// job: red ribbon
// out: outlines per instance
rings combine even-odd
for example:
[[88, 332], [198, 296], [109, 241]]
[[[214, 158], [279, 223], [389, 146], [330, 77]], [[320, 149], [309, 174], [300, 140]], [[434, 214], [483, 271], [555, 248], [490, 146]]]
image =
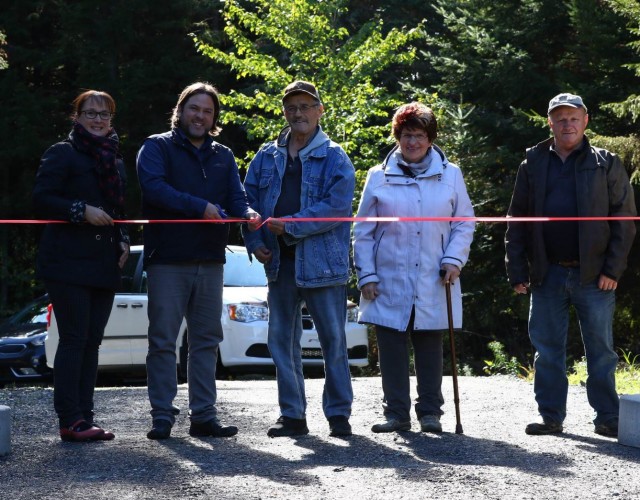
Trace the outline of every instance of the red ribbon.
[[[640, 220], [640, 216], [598, 217], [481, 217], [337, 217], [315, 218], [269, 218], [263, 221], [261, 226], [272, 220], [278, 220], [286, 222], [394, 222], [480, 222], [493, 223], [516, 222], [550, 222], [573, 221], [633, 221]], [[118, 224], [151, 224], [162, 223], [166, 224], [187, 223], [246, 223], [248, 219], [232, 218], [225, 219], [173, 219], [167, 220], [163, 219], [155, 220], [142, 219], [120, 220], [112, 221]], [[0, 219], [0, 224], [41, 224], [70, 223], [69, 221], [55, 220], [20, 219]]]

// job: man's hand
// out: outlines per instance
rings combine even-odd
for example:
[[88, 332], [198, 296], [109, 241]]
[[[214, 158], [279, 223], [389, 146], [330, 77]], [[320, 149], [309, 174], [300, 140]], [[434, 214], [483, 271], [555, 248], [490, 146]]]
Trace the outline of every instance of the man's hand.
[[374, 300], [379, 294], [377, 287], [377, 282], [371, 282], [364, 285], [361, 290], [362, 297], [368, 300]]
[[260, 263], [265, 264], [271, 261], [272, 257], [272, 252], [265, 247], [260, 247], [253, 251], [255, 256]]
[[245, 215], [245, 219], [247, 219], [247, 226], [250, 231], [255, 231], [259, 228], [262, 223], [262, 219], [260, 214], [251, 209], [249, 209]]
[[214, 220], [220, 220], [224, 218], [220, 215], [220, 214], [217, 207], [211, 203], [207, 203], [207, 205], [205, 211], [203, 215], [203, 219]]
[[285, 222], [282, 220], [275, 219], [271, 219], [267, 222], [267, 226], [270, 231], [275, 234], [279, 236], [285, 233]]
[[113, 219], [105, 212], [100, 208], [89, 205], [86, 205], [84, 217], [87, 222], [92, 225], [99, 226], [113, 225]]
[[617, 281], [614, 280], [602, 274], [601, 274], [598, 281], [598, 288], [601, 290], [605, 291], [616, 290], [617, 286]]

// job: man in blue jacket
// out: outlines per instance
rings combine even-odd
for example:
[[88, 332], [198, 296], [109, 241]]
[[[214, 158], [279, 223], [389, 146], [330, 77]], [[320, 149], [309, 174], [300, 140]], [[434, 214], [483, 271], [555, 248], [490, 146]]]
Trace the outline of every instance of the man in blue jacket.
[[[188, 332], [188, 380], [191, 436], [229, 437], [237, 434], [237, 426], [222, 426], [217, 417], [215, 373], [219, 344], [224, 338], [221, 324], [223, 277], [223, 267], [229, 231], [228, 223], [151, 223], [144, 227], [144, 263], [147, 271], [149, 328], [148, 332], [149, 348], [147, 359], [148, 388], [153, 424], [147, 435], [148, 439], [167, 439], [180, 409], [172, 403], [177, 393], [176, 344], [182, 320], [186, 317]], [[220, 220], [227, 216], [247, 218], [254, 228], [260, 223], [259, 215], [249, 208], [232, 151], [212, 139], [219, 131], [218, 122], [220, 107], [217, 90], [207, 83], [194, 83], [183, 90], [173, 111], [171, 131], [149, 137], [144, 143], [137, 156], [137, 170], [143, 198], [143, 216], [151, 220], [190, 219]]]
[[579, 321], [587, 362], [588, 378], [586, 384], [588, 400], [595, 412], [594, 429], [597, 434], [615, 437], [618, 431], [619, 401], [615, 386], [615, 373], [618, 357], [614, 351], [612, 326], [617, 285], [627, 265], [627, 259], [635, 234], [635, 226], [633, 220], [588, 220], [593, 217], [627, 217], [636, 215], [633, 191], [623, 165], [616, 155], [591, 145], [584, 134], [589, 117], [581, 96], [564, 93], [551, 98], [548, 109], [548, 121], [553, 137], [529, 149], [519, 169], [508, 214], [514, 217], [529, 216], [567, 218], [580, 217], [586, 220], [547, 222], [510, 222], [506, 234], [506, 263], [509, 280], [515, 292], [521, 295], [531, 291], [529, 335], [536, 352], [534, 390], [541, 421], [528, 424], [524, 432], [531, 435], [557, 434], [563, 432], [568, 386], [566, 371], [566, 345], [570, 306], [574, 307]]
[[265, 267], [269, 289], [268, 299], [269, 315], [268, 346], [277, 370], [280, 417], [267, 433], [271, 437], [303, 435], [309, 432], [306, 421], [306, 402], [300, 343], [302, 332], [301, 308], [303, 301], [314, 321], [324, 357], [325, 377], [323, 408], [332, 436], [351, 435], [349, 420], [353, 396], [349, 370], [345, 331], [347, 297], [346, 286], [349, 275], [350, 224], [345, 222], [325, 221], [296, 222], [296, 218], [330, 218], [351, 216], [355, 181], [354, 168], [344, 150], [324, 133], [319, 124], [324, 109], [317, 89], [309, 82], [297, 81], [286, 87], [282, 100], [284, 116], [288, 123], [277, 139], [264, 145], [251, 162], [244, 184], [251, 207], [271, 220], [257, 232], [243, 231], [247, 248]]

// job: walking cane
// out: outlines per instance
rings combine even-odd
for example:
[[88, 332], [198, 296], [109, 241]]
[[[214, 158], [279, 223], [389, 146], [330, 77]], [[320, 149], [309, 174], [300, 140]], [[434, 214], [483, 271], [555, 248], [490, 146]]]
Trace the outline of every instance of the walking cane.
[[[457, 364], [456, 360], [454, 336], [451, 294], [451, 286], [449, 281], [445, 281], [445, 286], [447, 306], [447, 310], [450, 344], [452, 368], [452, 374], [454, 394], [454, 401], [456, 417], [456, 425], [455, 434], [463, 434], [463, 429], [461, 423], [460, 415], [459, 398], [457, 376]], [[446, 271], [442, 268], [440, 271], [440, 276], [443, 277], [446, 275]]]

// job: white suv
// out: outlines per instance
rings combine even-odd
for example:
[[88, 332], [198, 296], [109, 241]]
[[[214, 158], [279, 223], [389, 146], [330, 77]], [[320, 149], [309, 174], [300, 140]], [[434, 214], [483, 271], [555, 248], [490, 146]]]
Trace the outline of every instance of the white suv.
[[[227, 246], [224, 273], [223, 308], [222, 321], [224, 339], [219, 348], [218, 368], [221, 372], [226, 369], [250, 371], [259, 367], [274, 366], [267, 345], [268, 318], [267, 295], [268, 288], [263, 266], [256, 261], [250, 262], [245, 248], [240, 246]], [[146, 274], [142, 265], [143, 246], [132, 246], [130, 256], [123, 271], [122, 288], [116, 295], [99, 354], [99, 370], [122, 373], [143, 371], [148, 348], [147, 335], [148, 328]], [[346, 335], [350, 366], [360, 367], [368, 365], [368, 342], [366, 326], [357, 323], [357, 306], [349, 301], [346, 328]], [[323, 362], [320, 344], [311, 317], [303, 310], [302, 362], [305, 367], [322, 366]], [[186, 380], [187, 338], [186, 320], [182, 322], [177, 344], [177, 361], [179, 374]], [[58, 342], [58, 330], [53, 311], [45, 345], [48, 366], [52, 366]]]

